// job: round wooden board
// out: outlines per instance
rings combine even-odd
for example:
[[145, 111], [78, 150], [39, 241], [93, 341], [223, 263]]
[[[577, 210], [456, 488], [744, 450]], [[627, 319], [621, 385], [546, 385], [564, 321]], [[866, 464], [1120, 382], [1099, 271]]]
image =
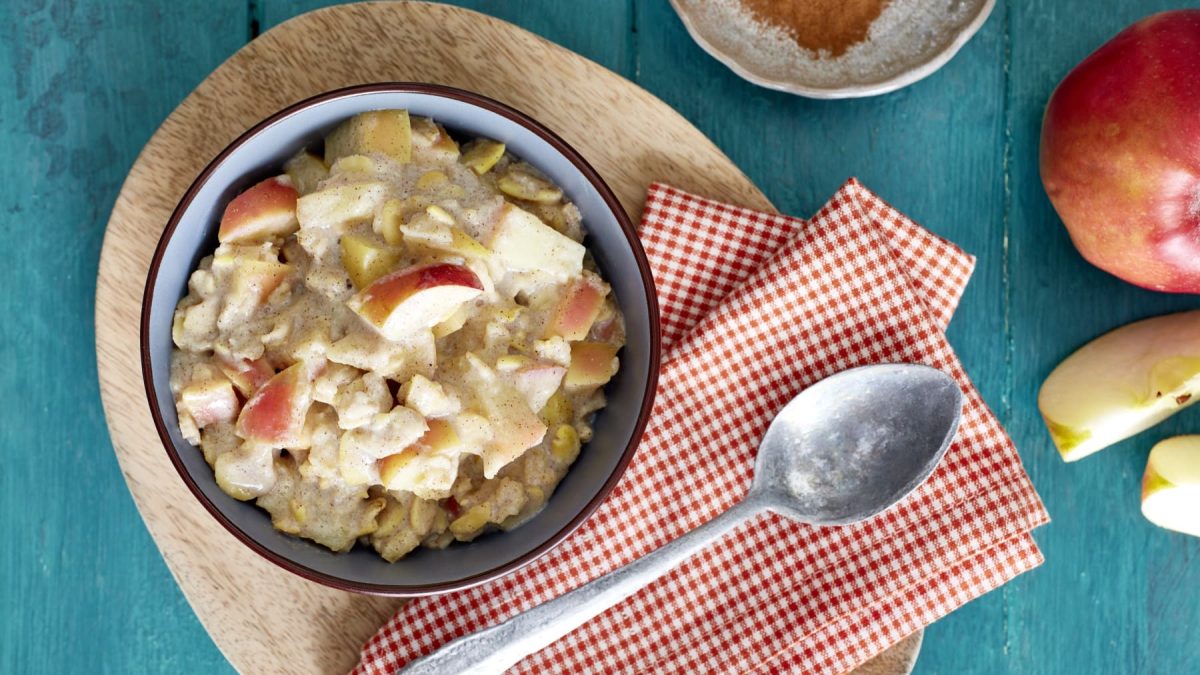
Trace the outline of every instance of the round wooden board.
[[[243, 47], [200, 84], [165, 121], [144, 148], [125, 181], [110, 218], [100, 260], [96, 302], [97, 363], [104, 407], [116, 455], [141, 515], [187, 599], [221, 651], [240, 672], [347, 672], [356, 662], [361, 644], [396, 610], [400, 601], [355, 595], [326, 588], [280, 570], [236, 541], [202, 508], [179, 479], [155, 433], [141, 379], [138, 328], [142, 293], [151, 254], [175, 204], [205, 164], [245, 129], [284, 106], [317, 93], [352, 84], [385, 81], [428, 81], [469, 89], [506, 102], [542, 121], [582, 152], [608, 182], [636, 223], [648, 184], [657, 179], [717, 199], [761, 209], [773, 208], [760, 191], [701, 133], [663, 102], [612, 72], [513, 25], [468, 10], [426, 3], [369, 3], [333, 7], [308, 13], [278, 26]], [[921, 640], [918, 633], [864, 667], [869, 673], [909, 673]]]

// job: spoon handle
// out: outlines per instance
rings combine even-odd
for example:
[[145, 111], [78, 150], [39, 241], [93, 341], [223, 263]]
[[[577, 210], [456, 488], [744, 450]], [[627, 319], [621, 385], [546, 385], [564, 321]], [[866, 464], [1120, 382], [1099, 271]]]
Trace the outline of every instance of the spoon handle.
[[443, 675], [468, 672], [474, 675], [499, 674], [529, 655], [547, 646], [655, 580], [760, 510], [755, 500], [743, 500], [724, 513], [697, 528], [630, 563], [558, 597], [516, 615], [501, 623], [451, 641], [435, 652], [410, 664], [401, 672], [411, 675]]

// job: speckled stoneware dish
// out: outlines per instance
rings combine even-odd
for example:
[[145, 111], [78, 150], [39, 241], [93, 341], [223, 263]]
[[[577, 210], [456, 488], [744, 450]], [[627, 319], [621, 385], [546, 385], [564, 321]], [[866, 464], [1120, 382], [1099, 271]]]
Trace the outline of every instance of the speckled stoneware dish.
[[[143, 374], [155, 423], [170, 458], [195, 496], [237, 538], [268, 559], [303, 577], [345, 590], [384, 595], [415, 596], [461, 589], [490, 580], [531, 562], [563, 540], [594, 511], [619, 480], [643, 432], [653, 401], [660, 355], [658, 308], [649, 266], [633, 226], [610, 189], [581, 156], [554, 133], [518, 111], [490, 99], [464, 91], [430, 84], [387, 83], [339, 89], [289, 106], [247, 131], [212, 161], [185, 194], [168, 223], [153, 257], [143, 299], [141, 341]], [[317, 544], [273, 530], [268, 514], [251, 503], [238, 502], [220, 490], [200, 451], [181, 438], [168, 382], [172, 315], [199, 260], [214, 249], [220, 216], [227, 202], [240, 191], [281, 170], [283, 163], [301, 147], [313, 147], [337, 124], [359, 112], [374, 109], [404, 109], [436, 119], [461, 140], [481, 135], [505, 142], [510, 151], [545, 172], [580, 209], [588, 235], [585, 242], [611, 286], [627, 322], [628, 342], [621, 354], [621, 370], [606, 389], [609, 403], [596, 419], [594, 435], [541, 513], [512, 532], [495, 533], [441, 550], [420, 549], [395, 563], [387, 563], [371, 549], [359, 546], [349, 553], [335, 554]]]
[[938, 70], [957, 53], [984, 23], [994, 8], [995, 0], [890, 0], [870, 26], [867, 38], [837, 57], [812, 52], [798, 46], [783, 30], [757, 22], [743, 6], [741, 0], [669, 0], [693, 39], [706, 51], [743, 78], [758, 85], [811, 98], [828, 99], [871, 96], [887, 93], [914, 83]]

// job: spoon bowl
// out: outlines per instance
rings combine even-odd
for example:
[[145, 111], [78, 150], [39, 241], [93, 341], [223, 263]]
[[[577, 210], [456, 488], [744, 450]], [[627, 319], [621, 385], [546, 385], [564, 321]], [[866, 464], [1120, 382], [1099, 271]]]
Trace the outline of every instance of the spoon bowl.
[[762, 498], [770, 509], [788, 517], [815, 524], [842, 525], [869, 518], [899, 501], [929, 476], [953, 440], [961, 416], [962, 392], [954, 379], [935, 368], [913, 364], [883, 364], [850, 369], [821, 380], [798, 394], [777, 414], [760, 444], [750, 498]]

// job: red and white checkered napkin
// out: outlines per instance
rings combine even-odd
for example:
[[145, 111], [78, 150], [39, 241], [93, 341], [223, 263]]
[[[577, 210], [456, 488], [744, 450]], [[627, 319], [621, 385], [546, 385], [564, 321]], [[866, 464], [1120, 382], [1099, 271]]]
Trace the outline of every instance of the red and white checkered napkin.
[[723, 205], [659, 184], [650, 189], [640, 232], [655, 273], [661, 305], [665, 355], [655, 409], [644, 439], [620, 484], [592, 518], [555, 550], [514, 574], [460, 593], [408, 602], [367, 644], [356, 673], [387, 673], [463, 634], [491, 625], [637, 558], [705, 522], [735, 503], [749, 486], [756, 446], [776, 411], [804, 387], [845, 368], [879, 362], [923, 362], [955, 375], [967, 395], [959, 435], [934, 474], [901, 504], [865, 522], [845, 527], [810, 527], [772, 515], [761, 515], [626, 601], [516, 666], [515, 673], [717, 673], [751, 671], [823, 673], [847, 671], [929, 622], [1039, 564], [1043, 559], [1028, 532], [1048, 519], [1010, 441], [967, 378], [943, 334], [973, 268], [973, 258], [912, 222], [851, 179], [810, 222]]

